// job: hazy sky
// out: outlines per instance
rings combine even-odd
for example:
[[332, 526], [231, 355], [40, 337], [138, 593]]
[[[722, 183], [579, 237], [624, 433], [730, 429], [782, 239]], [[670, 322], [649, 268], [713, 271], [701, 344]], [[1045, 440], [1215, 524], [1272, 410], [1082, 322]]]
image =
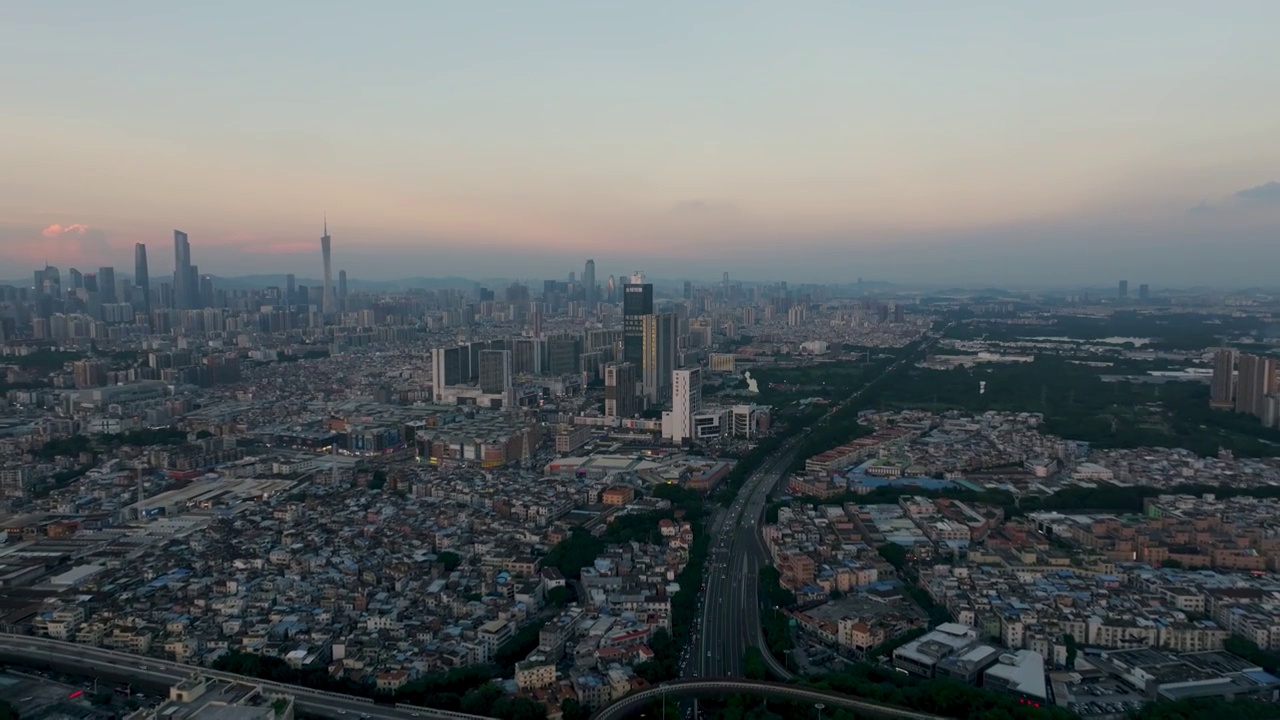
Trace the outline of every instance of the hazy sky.
[[1280, 119], [1280, 2], [1269, 0], [884, 1], [606, 0], [511, 2], [402, 0], [183, 3], [170, 0], [5, 0], [0, 27], [0, 278], [21, 278], [46, 257], [57, 266], [132, 268], [132, 243], [148, 242], [153, 276], [172, 270], [171, 229], [186, 229], [200, 270], [226, 275], [288, 271], [317, 276], [321, 214], [328, 212], [336, 266], [370, 279], [432, 274], [560, 276], [594, 256], [600, 276], [642, 268], [653, 275], [834, 281], [854, 277], [960, 283], [1045, 280], [1272, 283], [1280, 260], [1280, 184]]

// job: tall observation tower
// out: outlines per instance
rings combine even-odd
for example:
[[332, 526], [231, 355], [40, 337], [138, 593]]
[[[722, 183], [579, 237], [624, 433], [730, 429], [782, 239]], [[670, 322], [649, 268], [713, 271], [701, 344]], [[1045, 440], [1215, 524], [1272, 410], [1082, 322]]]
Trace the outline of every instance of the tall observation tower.
[[327, 229], [327, 216], [324, 220], [324, 233], [321, 238], [321, 245], [323, 260], [323, 286], [322, 313], [327, 317], [335, 311], [335, 299], [332, 279], [331, 254], [331, 239]]

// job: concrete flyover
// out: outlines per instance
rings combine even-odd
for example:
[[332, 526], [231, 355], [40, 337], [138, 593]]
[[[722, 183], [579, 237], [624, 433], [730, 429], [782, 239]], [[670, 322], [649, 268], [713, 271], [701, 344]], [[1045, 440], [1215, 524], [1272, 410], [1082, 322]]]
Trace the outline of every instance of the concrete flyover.
[[197, 673], [208, 677], [263, 686], [267, 692], [294, 696], [296, 707], [312, 716], [342, 720], [366, 715], [373, 720], [409, 720], [416, 718], [435, 720], [480, 720], [479, 716], [401, 704], [393, 706], [375, 703], [370, 699], [237, 675], [192, 665], [47, 638], [0, 632], [0, 660], [28, 665], [46, 666], [77, 675], [130, 683], [163, 690]]
[[829, 708], [842, 708], [852, 710], [869, 717], [914, 720], [948, 720], [940, 716], [875, 703], [839, 694], [779, 683], [725, 679], [727, 680], [705, 680], [677, 681], [653, 687], [628, 696], [599, 711], [592, 716], [592, 720], [622, 720], [638, 712], [652, 702], [670, 699], [688, 699], [739, 694], [749, 694], [772, 699], [811, 704], [820, 703]]

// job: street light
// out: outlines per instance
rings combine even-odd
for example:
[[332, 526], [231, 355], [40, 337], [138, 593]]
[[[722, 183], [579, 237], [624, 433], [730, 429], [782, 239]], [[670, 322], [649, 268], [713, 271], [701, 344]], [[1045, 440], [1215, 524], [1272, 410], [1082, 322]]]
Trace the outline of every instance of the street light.
[[816, 708], [818, 715], [818, 720], [821, 720], [822, 715], [822, 711], [826, 706], [822, 703], [816, 703], [814, 707]]

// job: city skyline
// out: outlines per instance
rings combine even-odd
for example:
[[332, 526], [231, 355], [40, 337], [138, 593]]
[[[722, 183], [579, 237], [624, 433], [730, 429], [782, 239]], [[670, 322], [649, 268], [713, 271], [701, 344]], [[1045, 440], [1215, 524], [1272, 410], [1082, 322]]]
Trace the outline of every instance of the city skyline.
[[[590, 257], [607, 267], [644, 267], [657, 276], [789, 277], [798, 281], [835, 282], [854, 276], [950, 284], [1142, 277], [1156, 284], [1263, 284], [1280, 251], [1280, 151], [1266, 141], [1280, 118], [1267, 29], [1280, 23], [1280, 6], [1234, 1], [1231, 14], [1182, 2], [1023, 8], [1003, 3], [976, 10], [926, 2], [915, 12], [827, 5], [813, 15], [720, 2], [610, 9], [563, 1], [538, 9], [513, 9], [496, 25], [481, 7], [409, 5], [376, 18], [354, 10], [249, 12], [136, 4], [123, 12], [75, 2], [55, 8], [26, 2], [0, 32], [0, 57], [28, 70], [5, 82], [17, 112], [0, 119], [8, 161], [0, 172], [0, 265], [122, 266], [135, 242], [163, 251], [170, 228], [184, 227], [201, 247], [201, 266], [226, 277], [261, 272], [315, 272], [315, 218], [324, 207], [339, 220], [350, 277], [492, 276], [495, 257], [529, 275], [552, 277]], [[417, 28], [427, 25], [435, 38], [421, 48]], [[310, 42], [313, 37], [343, 38], [337, 46]], [[167, 268], [173, 259], [153, 253], [149, 260]]]

